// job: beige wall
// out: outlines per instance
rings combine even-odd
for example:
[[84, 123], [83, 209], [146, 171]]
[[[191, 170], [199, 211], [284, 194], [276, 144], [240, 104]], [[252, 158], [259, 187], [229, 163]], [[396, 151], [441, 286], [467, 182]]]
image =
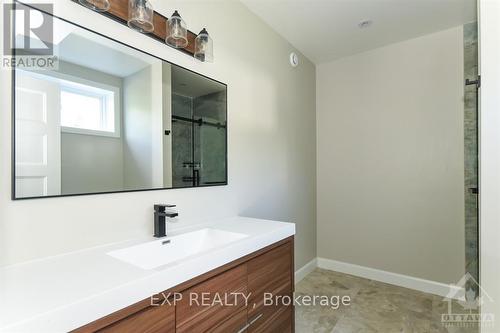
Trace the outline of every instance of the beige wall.
[[458, 27], [317, 66], [317, 134], [318, 247], [318, 256], [326, 258], [445, 283], [456, 282], [464, 273], [464, 187], [463, 92], [463, 45], [462, 28]]
[[192, 31], [199, 31], [205, 26], [214, 39], [215, 64], [202, 64], [181, 53], [69, 1], [56, 1], [56, 14], [140, 48], [183, 66], [228, 84], [229, 162], [229, 185], [224, 187], [173, 190], [20, 201], [11, 201], [10, 194], [11, 177], [10, 162], [10, 73], [1, 69], [0, 128], [0, 158], [3, 162], [0, 171], [0, 265], [9, 264], [120, 240], [151, 235], [153, 231], [152, 207], [154, 203], [177, 203], [180, 213], [180, 222], [171, 227], [179, 228], [190, 224], [235, 214], [294, 222], [297, 224], [296, 248], [296, 266], [301, 266], [316, 256], [315, 151], [315, 66], [301, 55], [301, 66], [293, 69], [288, 63], [289, 53], [295, 49], [237, 1], [158, 1], [152, 1], [157, 10], [169, 17], [174, 8], [179, 9]]

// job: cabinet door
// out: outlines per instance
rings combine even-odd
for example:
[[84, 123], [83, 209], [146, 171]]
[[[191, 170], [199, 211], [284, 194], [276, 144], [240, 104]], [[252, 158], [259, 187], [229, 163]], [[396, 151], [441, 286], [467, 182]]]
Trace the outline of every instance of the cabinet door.
[[[250, 295], [248, 307], [248, 318], [250, 325], [248, 332], [267, 332], [267, 330], [262, 330], [263, 327], [268, 327], [270, 322], [273, 321], [276, 314], [285, 311], [288, 307], [281, 301], [275, 302], [277, 296], [281, 297], [286, 296], [291, 301], [293, 289], [292, 282], [293, 267], [292, 258], [293, 244], [289, 242], [267, 252], [251, 260], [247, 263], [248, 269], [248, 291]], [[269, 300], [272, 294], [273, 303], [265, 306], [264, 303], [265, 297]], [[290, 323], [293, 316], [290, 316]]]
[[102, 333], [175, 333], [175, 310], [174, 306], [164, 305], [162, 306], [152, 306], [145, 309], [123, 319], [98, 331]]
[[238, 266], [188, 289], [182, 292], [182, 299], [176, 303], [176, 332], [179, 333], [187, 332], [191, 333], [204, 332], [211, 330], [220, 325], [246, 307], [245, 298], [247, 291], [247, 265], [243, 264]]

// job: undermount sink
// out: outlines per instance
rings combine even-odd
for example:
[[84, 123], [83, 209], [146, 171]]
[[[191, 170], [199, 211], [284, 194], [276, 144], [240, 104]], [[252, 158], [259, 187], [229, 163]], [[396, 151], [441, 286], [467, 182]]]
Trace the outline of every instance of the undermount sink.
[[246, 234], [232, 232], [210, 228], [203, 229], [166, 238], [122, 249], [109, 252], [107, 254], [115, 258], [144, 269], [151, 269], [165, 265], [232, 242], [247, 237]]

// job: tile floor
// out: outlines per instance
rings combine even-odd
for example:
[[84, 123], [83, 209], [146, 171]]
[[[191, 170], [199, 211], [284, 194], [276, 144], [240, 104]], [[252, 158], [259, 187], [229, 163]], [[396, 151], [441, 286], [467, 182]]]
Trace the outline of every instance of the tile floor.
[[[296, 285], [296, 295], [305, 295], [350, 296], [352, 303], [348, 306], [342, 306], [335, 310], [328, 306], [317, 305], [313, 306], [296, 306], [296, 333], [401, 333], [478, 333], [478, 328], [444, 327], [441, 322], [441, 313], [447, 313], [448, 305], [441, 297], [354, 276], [326, 270], [316, 269]], [[465, 312], [456, 302], [453, 306], [453, 313]]]

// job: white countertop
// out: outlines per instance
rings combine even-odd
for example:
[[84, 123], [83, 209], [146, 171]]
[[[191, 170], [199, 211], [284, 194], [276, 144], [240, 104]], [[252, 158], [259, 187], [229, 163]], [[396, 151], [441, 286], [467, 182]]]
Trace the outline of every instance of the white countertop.
[[107, 252], [158, 239], [151, 238], [112, 244], [0, 268], [0, 332], [67, 332], [163, 291], [290, 236], [295, 235], [295, 224], [240, 217], [233, 217], [216, 222], [191, 227], [171, 233], [170, 236], [209, 227], [248, 235], [248, 237], [212, 249], [206, 252], [181, 261], [153, 269], [146, 270], [111, 257]]

